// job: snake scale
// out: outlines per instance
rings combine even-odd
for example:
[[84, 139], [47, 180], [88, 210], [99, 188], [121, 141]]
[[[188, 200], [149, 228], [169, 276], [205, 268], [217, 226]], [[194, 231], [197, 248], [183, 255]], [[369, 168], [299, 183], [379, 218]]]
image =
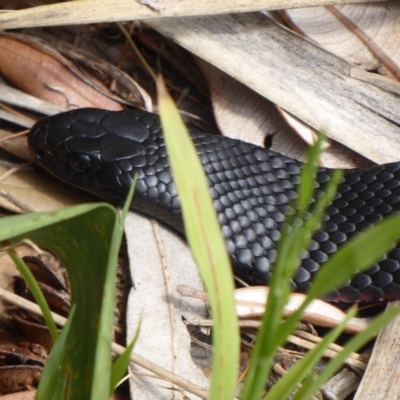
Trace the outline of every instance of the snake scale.
[[[72, 111], [41, 119], [32, 128], [29, 135], [29, 146], [38, 164], [61, 180], [97, 195], [112, 203], [121, 204], [127, 195], [134, 174], [138, 174], [135, 196], [131, 208], [156, 218], [183, 234], [180, 204], [170, 171], [159, 118], [156, 114], [137, 110], [113, 112], [86, 108]], [[241, 141], [191, 130], [191, 135], [207, 175], [211, 193], [235, 274], [250, 284], [264, 284], [268, 281], [276, 255], [276, 246], [289, 205], [295, 197], [302, 163], [272, 151]], [[325, 212], [322, 229], [313, 236], [310, 249], [302, 254], [299, 269], [293, 280], [293, 286], [296, 291], [307, 291], [315, 274], [341, 244], [362, 230], [381, 220], [384, 216], [400, 210], [400, 162], [382, 165], [345, 171], [335, 199]], [[366, 272], [356, 274], [345, 286], [328, 296], [327, 300], [349, 302], [400, 299], [400, 247], [395, 247]], [[315, 197], [320, 195], [331, 172], [329, 168], [318, 168]]]

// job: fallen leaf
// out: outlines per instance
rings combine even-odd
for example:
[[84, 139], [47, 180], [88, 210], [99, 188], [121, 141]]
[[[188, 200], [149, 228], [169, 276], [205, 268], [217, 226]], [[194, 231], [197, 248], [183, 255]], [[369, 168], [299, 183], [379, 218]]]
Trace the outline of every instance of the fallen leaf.
[[[235, 79], [203, 60], [196, 58], [198, 64], [209, 82], [211, 98], [215, 117], [222, 133], [227, 136], [262, 146], [267, 136], [271, 136], [272, 144], [271, 149], [287, 156], [301, 160], [305, 157], [306, 147], [305, 143], [311, 144], [309, 137], [316, 134], [315, 130], [300, 121]], [[333, 168], [352, 168], [369, 165], [372, 163], [350, 149], [332, 140], [320, 157], [321, 166]], [[288, 122], [289, 114], [292, 119]], [[303, 137], [302, 141], [299, 136]]]
[[308, 8], [293, 10], [284, 10], [283, 14], [288, 23], [296, 30], [318, 43], [330, 51], [370, 71], [379, 70], [383, 75], [390, 74], [399, 77], [400, 53], [400, 37], [398, 33], [398, 23], [400, 16], [400, 4], [394, 0], [383, 3], [369, 3], [353, 5], [349, 4], [334, 6]]
[[[205, 305], [197, 300], [189, 301], [175, 294], [175, 286], [183, 284], [189, 284], [203, 291], [203, 286], [190, 251], [184, 241], [168, 229], [154, 224], [146, 217], [131, 212], [126, 221], [125, 230], [127, 238], [133, 284], [129, 299], [127, 317], [128, 341], [132, 340], [141, 318], [141, 325], [139, 337], [134, 349], [135, 353], [141, 355], [167, 369], [202, 387], [208, 387], [208, 382], [200, 368], [195, 365], [190, 355], [190, 336], [182, 318], [203, 317], [206, 313]], [[131, 391], [137, 399], [152, 399], [156, 398], [171, 399], [175, 398], [172, 386], [165, 382], [141, 374], [142, 369], [133, 365], [134, 373], [131, 379]], [[190, 395], [191, 399], [198, 398]]]
[[0, 366], [0, 385], [3, 393], [11, 393], [20, 391], [25, 389], [26, 390], [36, 387], [39, 381], [42, 370], [42, 367], [38, 366], [28, 365], [19, 365], [15, 366]]
[[36, 390], [28, 390], [26, 391], [18, 392], [10, 394], [5, 395], [0, 397], [1, 399], [2, 400], [35, 400]]
[[98, 199], [91, 196], [87, 193], [69, 186], [50, 176], [44, 173], [39, 173], [32, 168], [26, 168], [25, 170], [16, 172], [10, 175], [5, 179], [1, 181], [1, 175], [5, 174], [10, 169], [0, 166], [0, 206], [14, 212], [20, 213], [27, 209], [38, 211], [46, 211], [77, 204], [93, 201], [98, 201]]
[[[108, 98], [85, 83], [74, 74], [64, 65], [44, 51], [39, 49], [37, 45], [34, 47], [8, 36], [0, 36], [0, 73], [12, 83], [26, 92], [48, 101], [49, 102], [64, 108], [96, 107], [114, 110], [118, 110], [122, 109], [120, 104]], [[103, 90], [108, 90], [94, 77], [92, 77], [96, 84], [103, 87]], [[18, 68], [14, 67], [18, 64]]]

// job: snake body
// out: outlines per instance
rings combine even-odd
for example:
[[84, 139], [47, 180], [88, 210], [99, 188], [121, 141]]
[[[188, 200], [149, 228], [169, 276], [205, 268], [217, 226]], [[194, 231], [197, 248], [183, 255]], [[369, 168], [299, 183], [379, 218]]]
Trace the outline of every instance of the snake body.
[[[81, 109], [41, 119], [33, 126], [29, 135], [29, 145], [38, 163], [53, 175], [66, 182], [95, 194], [113, 203], [122, 204], [130, 187], [134, 174], [138, 175], [135, 196], [131, 208], [158, 219], [183, 234], [183, 227], [179, 199], [173, 182], [163, 138], [159, 117], [155, 114], [137, 110], [114, 112], [97, 109]], [[191, 135], [207, 175], [211, 193], [235, 273], [249, 284], [264, 284], [268, 281], [276, 255], [276, 244], [280, 237], [283, 222], [296, 193], [302, 163], [281, 154], [237, 140], [190, 130]], [[380, 220], [386, 215], [400, 211], [400, 162], [373, 167], [347, 170], [333, 202], [327, 209], [322, 228], [313, 236], [310, 249], [302, 255], [298, 271], [293, 280], [293, 288], [298, 291], [307, 291], [319, 267], [349, 238]], [[366, 272], [356, 274], [345, 286], [328, 296], [329, 301], [357, 302], [400, 299], [400, 247], [395, 247]], [[315, 197], [320, 196], [331, 172], [329, 168], [318, 168]]]

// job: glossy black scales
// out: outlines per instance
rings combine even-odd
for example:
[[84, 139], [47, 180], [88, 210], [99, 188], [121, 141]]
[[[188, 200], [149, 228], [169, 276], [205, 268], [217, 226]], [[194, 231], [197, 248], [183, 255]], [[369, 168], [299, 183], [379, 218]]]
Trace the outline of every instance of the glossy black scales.
[[[169, 168], [158, 116], [144, 111], [111, 112], [95, 109], [81, 109], [43, 119], [34, 125], [29, 136], [30, 147], [40, 165], [62, 180], [98, 195], [112, 202], [120, 203], [124, 200], [134, 174], [139, 174], [133, 208], [159, 219], [182, 233], [180, 206]], [[192, 131], [191, 134], [207, 174], [212, 195], [236, 274], [251, 284], [266, 284], [276, 256], [276, 246], [289, 205], [295, 197], [301, 163], [269, 150], [229, 138]], [[400, 210], [400, 168], [397, 163], [370, 168], [348, 171], [333, 203], [328, 209], [322, 230], [315, 235], [310, 249], [304, 255], [293, 284], [297, 290], [305, 291], [312, 282], [313, 275], [337, 248], [351, 236], [378, 221], [385, 215]], [[399, 271], [400, 249], [396, 248], [368, 272], [356, 275], [344, 288], [330, 296], [330, 300], [338, 300], [350, 302], [400, 298], [400, 280]], [[320, 169], [317, 178], [317, 196], [329, 177], [329, 169]]]

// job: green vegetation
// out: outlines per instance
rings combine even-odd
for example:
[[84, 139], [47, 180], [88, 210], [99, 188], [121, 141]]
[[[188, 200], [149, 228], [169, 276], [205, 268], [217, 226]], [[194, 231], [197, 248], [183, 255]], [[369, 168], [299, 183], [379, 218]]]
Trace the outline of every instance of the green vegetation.
[[[123, 222], [127, 205], [121, 217], [116, 209], [107, 204], [99, 203], [72, 207], [54, 212], [7, 217], [0, 220], [0, 240], [17, 264], [42, 308], [53, 337], [56, 342], [44, 372], [36, 399], [107, 399], [125, 370], [132, 347], [112, 367], [111, 349], [117, 257], [123, 230]], [[333, 174], [324, 196], [319, 199], [312, 210], [307, 209], [314, 189], [315, 162], [319, 153], [320, 142], [310, 151], [309, 162], [303, 172], [298, 203], [293, 205], [298, 214], [289, 217], [278, 247], [278, 255], [271, 280], [268, 302], [241, 395], [242, 400], [253, 400], [259, 398], [281, 400], [291, 396], [295, 399], [309, 399], [341, 365], [349, 354], [368, 342], [390, 319], [400, 312], [398, 307], [377, 317], [365, 331], [353, 337], [338, 356], [329, 362], [319, 377], [314, 376], [313, 369], [325, 350], [341, 333], [345, 322], [334, 329], [265, 395], [265, 386], [277, 349], [284, 344], [298, 322], [305, 307], [315, 298], [320, 297], [340, 286], [357, 271], [365, 270], [396, 242], [400, 236], [400, 215], [391, 216], [349, 242], [327, 262], [318, 275], [302, 307], [289, 318], [283, 318], [282, 311], [290, 294], [289, 281], [295, 272], [301, 250], [308, 247], [312, 233], [319, 229], [324, 210], [335, 194], [335, 188], [341, 178], [340, 172]], [[215, 324], [213, 329], [214, 357], [210, 399], [231, 400], [235, 397], [239, 364], [239, 332], [233, 296], [234, 283], [222, 236], [208, 191], [205, 176], [188, 134], [172, 102], [162, 84], [158, 81], [160, 97], [159, 106], [175, 181], [180, 195], [187, 237], [209, 295], [212, 314]], [[72, 309], [68, 322], [59, 336], [40, 293], [12, 247], [26, 238], [58, 255], [67, 269], [71, 283]], [[352, 317], [356, 311], [350, 309], [347, 318]]]

